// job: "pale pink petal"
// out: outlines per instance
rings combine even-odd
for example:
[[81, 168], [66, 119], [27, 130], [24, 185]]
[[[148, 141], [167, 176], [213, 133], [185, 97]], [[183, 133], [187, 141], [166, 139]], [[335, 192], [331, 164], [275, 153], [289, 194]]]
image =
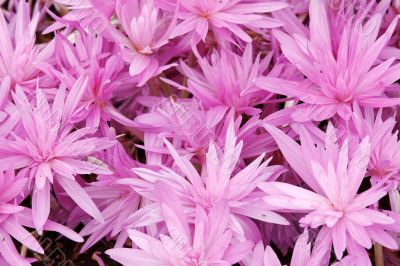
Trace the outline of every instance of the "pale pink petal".
[[78, 184], [75, 180], [64, 177], [59, 176], [57, 179], [58, 182], [68, 195], [77, 203], [79, 207], [91, 216], [101, 223], [104, 223], [104, 220], [100, 212], [95, 204], [84, 189]]
[[41, 254], [44, 254], [44, 251], [34, 236], [14, 220], [12, 219], [5, 219], [7, 220], [3, 221], [2, 226], [6, 231], [10, 233], [11, 236], [24, 245], [30, 249]]
[[254, 245], [251, 241], [247, 241], [232, 245], [226, 250], [223, 259], [233, 265], [234, 264], [240, 261], [247, 256], [250, 252]]
[[394, 250], [397, 250], [399, 246], [398, 245], [394, 238], [391, 236], [386, 232], [378, 227], [371, 226], [366, 229], [370, 237], [375, 241], [379, 243], [387, 248]]
[[134, 55], [133, 60], [130, 65], [129, 70], [129, 74], [132, 76], [138, 75], [144, 71], [149, 65], [151, 61], [151, 57], [146, 55], [143, 55], [138, 53]]
[[50, 213], [50, 183], [46, 180], [42, 189], [34, 189], [32, 196], [32, 207], [33, 219], [35, 226], [36, 229], [38, 230], [39, 234], [42, 234], [44, 225], [47, 220]]
[[264, 266], [281, 266], [281, 264], [276, 254], [270, 246], [268, 246], [265, 248], [264, 259]]
[[123, 265], [128, 266], [135, 265], [158, 266], [163, 266], [166, 264], [163, 262], [161, 262], [157, 260], [151, 255], [141, 250], [136, 249], [120, 248], [114, 248], [116, 249], [111, 249], [106, 251], [105, 253], [111, 257], [112, 259], [117, 261]]

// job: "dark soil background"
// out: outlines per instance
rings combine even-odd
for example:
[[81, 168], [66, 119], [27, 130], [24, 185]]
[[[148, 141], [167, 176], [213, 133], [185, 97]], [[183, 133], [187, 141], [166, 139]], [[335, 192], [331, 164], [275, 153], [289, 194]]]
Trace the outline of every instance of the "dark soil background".
[[37, 259], [37, 261], [31, 265], [36, 266], [87, 266], [91, 265], [95, 266], [100, 265], [91, 257], [95, 254], [102, 259], [107, 266], [119, 266], [122, 265], [110, 259], [108, 255], [103, 253], [108, 249], [113, 248], [114, 242], [104, 240], [100, 241], [90, 249], [83, 254], [79, 254], [79, 251], [82, 244], [74, 242], [64, 237], [59, 237], [59, 234], [55, 233], [44, 233], [44, 235], [37, 238], [41, 245], [45, 251], [45, 255], [34, 253], [28, 250], [27, 253], [27, 257], [32, 257]]

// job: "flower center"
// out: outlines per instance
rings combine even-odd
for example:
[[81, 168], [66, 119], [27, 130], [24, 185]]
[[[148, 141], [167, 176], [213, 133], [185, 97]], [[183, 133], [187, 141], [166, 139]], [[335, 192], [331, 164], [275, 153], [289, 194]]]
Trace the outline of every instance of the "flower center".
[[184, 261], [185, 259], [185, 266], [200, 266], [205, 265], [205, 264], [202, 258], [203, 257], [201, 252], [197, 251], [193, 251], [186, 255]]

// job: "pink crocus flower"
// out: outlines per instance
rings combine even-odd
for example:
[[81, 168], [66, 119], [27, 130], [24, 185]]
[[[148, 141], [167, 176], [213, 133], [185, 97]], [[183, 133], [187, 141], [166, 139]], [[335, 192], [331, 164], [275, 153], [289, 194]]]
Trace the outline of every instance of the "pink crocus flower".
[[44, 76], [38, 66], [40, 63], [45, 62], [52, 56], [54, 45], [51, 43], [41, 46], [35, 44], [35, 33], [39, 18], [39, 12], [34, 12], [33, 16], [30, 20], [30, 11], [29, 4], [24, 1], [19, 1], [16, 14], [13, 18], [13, 23], [7, 23], [2, 10], [0, 10], [0, 82], [2, 82], [6, 77], [10, 77], [12, 89], [17, 84], [25, 88], [35, 88], [38, 76]]
[[[171, 97], [169, 98], [147, 96], [145, 97], [140, 97], [139, 102], [148, 107], [150, 111], [137, 116], [135, 119], [136, 124], [135, 128], [149, 134], [155, 134], [160, 138], [166, 138], [173, 142], [176, 149], [181, 153], [189, 152], [194, 155], [199, 155], [201, 161], [207, 150], [210, 140], [213, 140], [219, 148], [224, 146], [226, 129], [229, 126], [230, 120], [235, 116], [233, 108], [228, 113], [228, 106], [220, 105], [205, 110], [201, 103], [196, 98], [184, 99]], [[256, 115], [244, 122], [242, 116], [237, 116], [234, 123], [234, 128], [239, 140], [243, 141], [244, 145], [241, 155], [244, 158], [251, 158], [265, 152], [270, 152], [277, 148], [274, 141], [269, 134], [263, 134], [258, 131], [261, 124], [259, 122], [259, 115]], [[166, 149], [161, 148], [162, 144], [159, 149], [151, 145], [143, 148], [146, 149], [151, 149], [160, 153], [169, 153]], [[145, 146], [148, 144], [145, 140]]]
[[142, 86], [151, 78], [158, 75], [164, 70], [173, 65], [161, 65], [157, 58], [157, 52], [160, 48], [168, 43], [172, 29], [175, 24], [173, 19], [168, 26], [166, 24], [168, 20], [161, 16], [162, 12], [153, 4], [153, 1], [142, 1], [136, 0], [132, 1], [124, 0], [117, 0], [116, 5], [116, 13], [123, 30], [123, 33], [110, 26], [108, 29], [108, 33], [112, 39], [118, 42], [122, 47], [122, 55], [125, 61], [130, 64], [129, 71], [130, 75], [137, 78], [138, 85]]
[[264, 199], [267, 204], [283, 211], [306, 213], [304, 217], [299, 220], [300, 224], [306, 227], [316, 228], [321, 227], [319, 234], [326, 235], [328, 243], [332, 243], [337, 258], [341, 259], [345, 250], [354, 255], [358, 254], [357, 249], [371, 248], [373, 240], [391, 249], [397, 249], [397, 244], [394, 240], [385, 230], [387, 225], [393, 224], [395, 220], [386, 214], [376, 209], [369, 207], [387, 194], [386, 188], [381, 185], [377, 185], [357, 195], [357, 193], [366, 173], [370, 152], [370, 145], [368, 137], [364, 138], [355, 151], [349, 156], [347, 140], [340, 148], [335, 141], [335, 132], [332, 126], [328, 126], [324, 147], [318, 146], [316, 147], [310, 135], [305, 130], [301, 136], [301, 146], [275, 127], [265, 125], [266, 129], [274, 138], [289, 164], [313, 191], [282, 182], [267, 182], [258, 186], [268, 194]]
[[[102, 161], [106, 162], [113, 173], [112, 175], [97, 175], [97, 181], [92, 183], [85, 189], [89, 195], [100, 209], [105, 221], [103, 224], [94, 219], [87, 223], [84, 228], [79, 232], [82, 237], [89, 236], [82, 247], [79, 253], [83, 253], [104, 237], [111, 238], [116, 238], [116, 246], [122, 246], [126, 241], [128, 236], [127, 229], [131, 229], [145, 226], [159, 222], [163, 220], [160, 215], [158, 204], [152, 203], [144, 206], [141, 197], [129, 185], [119, 184], [119, 180], [126, 178], [137, 179], [137, 176], [130, 170], [137, 164], [125, 151], [121, 144], [119, 143], [103, 152]], [[110, 130], [108, 134], [111, 140], [115, 138], [115, 133]]]
[[368, 165], [368, 169], [373, 181], [380, 181], [388, 177], [393, 177], [393, 180], [399, 181], [400, 161], [400, 155], [398, 147], [400, 147], [400, 143], [398, 140], [398, 132], [395, 131], [396, 121], [392, 116], [384, 120], [382, 116], [382, 108], [375, 114], [374, 110], [369, 108], [365, 108], [363, 113], [358, 106], [355, 106], [353, 115], [354, 131], [356, 132], [348, 132], [352, 137], [356, 139], [368, 136], [370, 138], [371, 146], [371, 157]]
[[[34, 227], [32, 223], [32, 213], [30, 209], [17, 205], [22, 200], [20, 197], [26, 188], [28, 182], [28, 178], [20, 178], [25, 173], [21, 171], [16, 177], [12, 171], [0, 172], [0, 233], [1, 237], [0, 246], [0, 254], [5, 260], [2, 265], [20, 265], [29, 266], [34, 259], [24, 258], [20, 255], [15, 246], [12, 239], [13, 238], [30, 249], [41, 254], [45, 252], [33, 235], [23, 227]], [[49, 220], [43, 225], [44, 230], [56, 231], [73, 240], [79, 242], [83, 242], [83, 239], [76, 233], [72, 230]]]
[[215, 38], [219, 40], [234, 42], [231, 36], [232, 34], [241, 40], [247, 42], [252, 42], [251, 37], [242, 28], [254, 28], [258, 29], [275, 28], [283, 25], [280, 21], [267, 16], [263, 13], [268, 13], [288, 7], [288, 4], [284, 2], [249, 1], [237, 0], [234, 1], [226, 0], [219, 1], [215, 0], [189, 0], [185, 1], [171, 0], [157, 0], [156, 3], [165, 10], [174, 11], [178, 5], [179, 9], [177, 14], [180, 21], [173, 31], [171, 37], [181, 36], [187, 34], [191, 34], [192, 43], [196, 44], [201, 40], [205, 41], [209, 31], [211, 30]]
[[29, 169], [30, 185], [34, 186], [32, 197], [32, 208], [35, 227], [41, 233], [50, 211], [50, 193], [52, 183], [57, 182], [74, 201], [85, 211], [99, 221], [103, 221], [103, 217], [96, 206], [82, 187], [75, 179], [76, 174], [109, 174], [113, 173], [105, 166], [97, 164], [85, 158], [95, 152], [109, 147], [115, 144], [106, 138], [87, 137], [94, 130], [86, 128], [79, 129], [71, 133], [71, 127], [61, 123], [63, 116], [67, 115], [74, 100], [73, 94], [66, 96], [65, 87], [60, 87], [51, 105], [43, 91], [38, 89], [36, 95], [35, 104], [32, 104], [21, 89], [17, 88], [13, 97], [21, 114], [21, 124], [24, 134], [14, 135], [8, 139], [2, 138], [3, 145], [0, 149], [1, 159], [1, 169]]
[[78, 108], [74, 112], [73, 117], [78, 121], [86, 120], [86, 126], [93, 128], [101, 127], [104, 132], [108, 128], [107, 123], [111, 120], [116, 121], [125, 126], [133, 126], [133, 121], [128, 118], [112, 105], [113, 92], [119, 85], [118, 79], [120, 72], [119, 66], [120, 60], [116, 56], [112, 56], [107, 61], [103, 67], [98, 65], [96, 61], [92, 63], [89, 69], [89, 76], [90, 78], [88, 86], [82, 95], [81, 101]]
[[79, 91], [76, 92], [76, 105], [71, 116], [70, 123], [77, 123], [86, 120], [86, 126], [90, 128], [96, 128], [100, 127], [104, 132], [108, 131], [107, 121], [114, 120], [126, 126], [132, 126], [133, 122], [112, 105], [113, 96], [113, 92], [121, 86], [123, 82], [133, 82], [132, 78], [126, 79], [129, 75], [124, 67], [124, 63], [122, 59], [116, 55], [110, 55], [113, 51], [118, 50], [116, 46], [103, 38], [91, 34], [87, 34], [81, 30], [73, 34], [74, 38], [73, 44], [64, 35], [56, 35], [56, 55], [59, 61], [60, 70], [50, 67], [49, 72], [61, 81], [67, 84], [67, 87], [72, 87], [75, 82], [83, 75], [87, 76], [89, 83], [85, 86], [81, 86]]
[[200, 206], [207, 211], [221, 201], [225, 201], [230, 205], [231, 222], [237, 226], [235, 233], [239, 238], [245, 235], [257, 242], [261, 239], [259, 231], [251, 219], [272, 223], [283, 224], [289, 224], [285, 218], [267, 209], [266, 205], [259, 196], [261, 192], [256, 186], [266, 180], [273, 180], [285, 170], [280, 166], [267, 166], [272, 158], [263, 162], [265, 154], [262, 154], [246, 167], [239, 169], [239, 160], [243, 142], [236, 143], [236, 138], [233, 126], [232, 120], [226, 134], [224, 150], [218, 150], [215, 144], [211, 141], [200, 175], [187, 157], [179, 155], [171, 143], [165, 140], [165, 144], [174, 160], [176, 169], [163, 167], [159, 171], [155, 171], [150, 168], [136, 168], [132, 170], [144, 180], [122, 180], [127, 184], [131, 184], [138, 193], [153, 200], [155, 196], [152, 192], [157, 181], [162, 181], [169, 185], [179, 196], [188, 212], [194, 214], [196, 206]]
[[354, 106], [353, 121], [354, 129], [343, 133], [351, 135], [355, 142], [359, 139], [368, 136], [371, 140], [371, 154], [368, 166], [368, 172], [371, 177], [371, 183], [377, 183], [385, 181], [393, 187], [388, 191], [391, 207], [393, 211], [400, 211], [398, 187], [400, 179], [399, 157], [400, 159], [399, 149], [398, 130], [395, 131], [396, 124], [396, 120], [392, 117], [383, 118], [382, 109], [376, 112], [370, 108], [365, 108], [363, 113], [358, 106]]
[[[29, 255], [46, 253], [32, 230], [47, 237], [52, 230], [82, 244], [79, 253], [86, 253], [96, 247], [92, 259], [104, 266], [100, 253], [105, 246], [111, 258], [125, 265], [191, 266], [196, 265], [280, 266], [284, 262], [300, 266], [370, 266], [372, 262], [400, 265], [399, 258], [395, 257], [400, 245], [400, 152], [398, 106], [400, 102], [400, 30], [397, 26], [400, 12], [400, 0], [52, 0], [0, 0], [0, 265], [29, 265], [34, 259], [24, 257], [25, 246]], [[82, 229], [78, 235], [72, 228]]]
[[[248, 44], [241, 57], [229, 50], [214, 51], [211, 55], [211, 61], [204, 58], [199, 58], [198, 61], [201, 72], [191, 68], [181, 61], [180, 66], [183, 73], [188, 78], [187, 87], [178, 84], [168, 80], [164, 80], [182, 90], [186, 90], [201, 102], [206, 110], [212, 107], [223, 106], [234, 109], [237, 113], [244, 113], [250, 115], [254, 115], [262, 111], [254, 106], [266, 101], [273, 96], [273, 94], [262, 91], [256, 86], [254, 82], [257, 77], [259, 77], [268, 65], [260, 61], [260, 54], [253, 61], [253, 46]], [[265, 59], [270, 59], [270, 56]]]
[[155, 238], [136, 230], [130, 230], [129, 235], [138, 248], [118, 248], [105, 251], [109, 256], [124, 265], [159, 265], [178, 266], [201, 265], [232, 265], [244, 258], [250, 252], [253, 245], [252, 241], [234, 242], [232, 231], [229, 227], [229, 209], [228, 205], [222, 201], [210, 209], [208, 213], [199, 206], [197, 207], [193, 226], [189, 225], [189, 220], [183, 211], [183, 207], [181, 201], [167, 185], [160, 182], [155, 185], [155, 190], [168, 233], [164, 234], [160, 234], [158, 238]]
[[304, 103], [293, 108], [291, 116], [295, 121], [322, 120], [327, 119], [337, 114], [346, 120], [350, 119], [352, 103], [357, 102], [360, 106], [373, 107], [384, 107], [393, 106], [400, 103], [400, 98], [390, 98], [386, 93], [387, 87], [400, 78], [400, 64], [394, 64], [395, 58], [388, 59], [383, 62], [379, 60], [379, 56], [387, 44], [397, 25], [398, 17], [395, 18], [383, 34], [378, 39], [378, 33], [383, 14], [378, 13], [369, 18], [368, 23], [363, 23], [362, 19], [351, 21], [344, 25], [343, 30], [335, 28], [331, 19], [328, 14], [326, 1], [312, 0], [310, 4], [310, 25], [309, 36], [299, 32], [290, 35], [279, 30], [274, 30], [273, 34], [279, 42], [283, 53], [291, 63], [297, 67], [307, 78], [302, 82], [266, 77], [262, 77], [255, 81], [257, 85], [269, 91], [299, 99]]

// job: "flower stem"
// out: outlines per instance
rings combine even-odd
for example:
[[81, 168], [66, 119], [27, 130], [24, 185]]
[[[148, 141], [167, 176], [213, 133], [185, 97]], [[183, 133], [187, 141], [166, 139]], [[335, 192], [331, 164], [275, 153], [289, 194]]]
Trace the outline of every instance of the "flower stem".
[[376, 266], [384, 266], [384, 260], [383, 249], [381, 245], [377, 243], [375, 243], [374, 246], [375, 263]]

